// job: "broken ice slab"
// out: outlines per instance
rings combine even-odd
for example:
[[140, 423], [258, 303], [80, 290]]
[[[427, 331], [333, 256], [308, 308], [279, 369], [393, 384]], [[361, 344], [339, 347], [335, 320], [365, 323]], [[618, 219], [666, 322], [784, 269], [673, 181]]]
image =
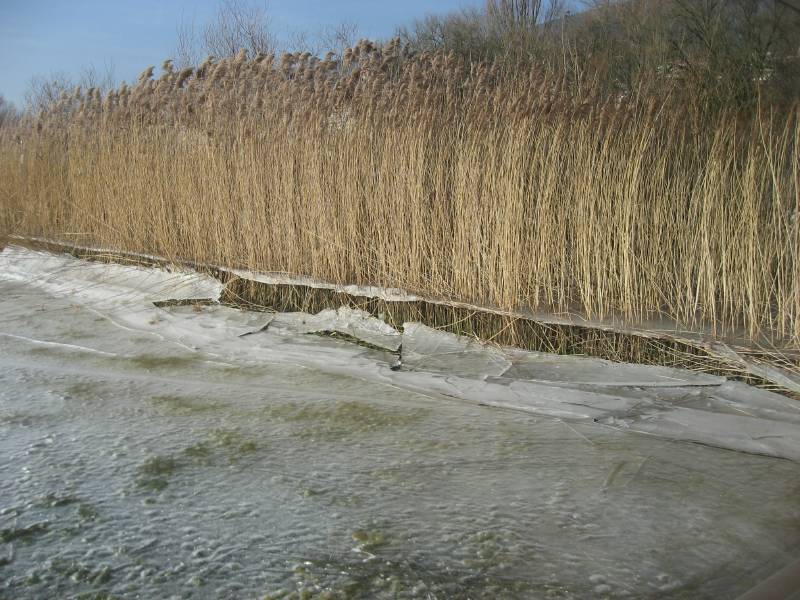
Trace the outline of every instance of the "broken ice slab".
[[352, 337], [371, 345], [391, 351], [398, 351], [402, 341], [401, 334], [391, 326], [363, 311], [343, 306], [336, 309], [327, 309], [313, 315], [305, 313], [277, 313], [270, 326], [278, 329], [282, 328], [297, 333], [311, 333], [338, 332]]
[[510, 380], [523, 380], [555, 385], [588, 385], [600, 387], [658, 387], [717, 386], [725, 382], [726, 378], [665, 367], [617, 363], [602, 359], [532, 352], [506, 347], [502, 348], [473, 339], [436, 330], [418, 323], [408, 323], [404, 325], [402, 358], [404, 366], [429, 371], [440, 371], [472, 378], [504, 377]]

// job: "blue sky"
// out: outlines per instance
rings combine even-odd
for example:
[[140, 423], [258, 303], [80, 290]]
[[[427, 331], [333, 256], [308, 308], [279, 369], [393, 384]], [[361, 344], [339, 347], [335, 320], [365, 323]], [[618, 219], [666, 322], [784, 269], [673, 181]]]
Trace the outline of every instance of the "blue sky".
[[[92, 66], [101, 72], [111, 67], [117, 80], [133, 80], [144, 67], [159, 63], [174, 52], [178, 23], [194, 20], [198, 27], [212, 18], [218, 0], [0, 0], [0, 94], [21, 107], [25, 89], [32, 76], [45, 76], [60, 72], [73, 76], [78, 76], [82, 68]], [[483, 5], [483, 0], [266, 0], [276, 34], [286, 36], [298, 31], [314, 32], [325, 26], [345, 21], [357, 23], [362, 37], [389, 37], [397, 26], [430, 13], [443, 13], [460, 8]]]

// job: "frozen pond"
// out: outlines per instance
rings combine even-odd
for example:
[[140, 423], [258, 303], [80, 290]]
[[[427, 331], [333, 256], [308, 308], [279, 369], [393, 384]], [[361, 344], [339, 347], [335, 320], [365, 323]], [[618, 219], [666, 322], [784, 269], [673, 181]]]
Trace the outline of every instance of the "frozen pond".
[[[712, 433], [721, 445], [780, 456], [794, 456], [797, 415], [778, 398], [689, 374], [682, 375], [664, 370], [605, 371], [606, 365], [448, 346], [459, 342], [430, 336], [408, 337], [402, 366], [391, 351], [393, 333], [369, 322], [342, 323], [388, 351], [309, 334], [316, 318], [238, 312], [221, 306], [154, 307], [153, 299], [215, 297], [215, 283], [196, 278], [132, 272], [129, 286], [108, 266], [6, 254], [0, 279], [0, 597], [235, 598], [312, 597], [349, 598], [733, 598], [800, 555], [800, 462], [682, 441]], [[744, 410], [756, 430], [767, 433], [723, 439], [706, 426], [677, 431], [676, 411], [734, 425]], [[642, 423], [670, 423], [650, 436]]]

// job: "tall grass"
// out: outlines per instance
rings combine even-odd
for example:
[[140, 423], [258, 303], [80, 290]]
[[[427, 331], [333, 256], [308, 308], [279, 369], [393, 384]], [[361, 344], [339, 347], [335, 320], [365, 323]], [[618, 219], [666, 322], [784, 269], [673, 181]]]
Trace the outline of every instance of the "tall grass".
[[364, 41], [339, 59], [318, 60], [306, 54], [207, 61], [196, 70], [174, 71], [170, 63], [156, 80], [146, 71], [134, 87], [124, 86], [102, 98], [96, 90], [78, 90], [50, 110], [0, 134], [0, 227], [7, 233], [33, 235], [257, 270], [304, 274], [334, 282], [383, 285], [427, 295], [506, 309], [571, 313], [594, 319], [618, 318], [636, 324], [667, 318], [688, 329], [796, 345], [800, 342], [800, 126], [797, 110], [751, 114], [689, 112], [668, 99], [651, 103], [599, 96], [592, 85], [537, 72], [508, 76], [498, 64], [466, 64], [452, 55], [412, 54], [395, 42], [379, 49]]

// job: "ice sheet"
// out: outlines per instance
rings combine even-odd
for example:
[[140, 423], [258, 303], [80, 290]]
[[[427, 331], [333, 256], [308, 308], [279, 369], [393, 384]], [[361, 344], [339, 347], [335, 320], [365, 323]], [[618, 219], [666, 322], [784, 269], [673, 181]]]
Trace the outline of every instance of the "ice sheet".
[[[30, 262], [31, 268], [0, 279], [0, 564], [0, 596], [18, 599], [62, 597], [273, 597], [306, 595], [367, 598], [732, 598], [795, 558], [800, 550], [800, 463], [688, 443], [687, 430], [713, 436], [735, 430], [712, 443], [759, 453], [791, 453], [798, 414], [792, 401], [730, 382], [714, 384], [681, 373], [691, 385], [627, 386], [620, 375], [612, 386], [597, 383], [623, 365], [565, 360], [462, 341], [420, 326], [404, 328], [419, 361], [397, 367], [397, 355], [303, 332], [303, 315], [248, 313], [220, 306], [154, 306], [152, 290], [115, 296], [99, 288], [124, 289], [115, 267], [106, 265], [93, 293], [72, 293], [81, 272]], [[547, 367], [492, 376], [479, 366], [503, 364], [545, 360]], [[636, 367], [633, 382], [663, 382], [664, 373]], [[655, 422], [658, 435], [643, 430]]]
[[272, 328], [284, 328], [294, 333], [310, 333], [337, 332], [346, 334], [375, 346], [392, 351], [397, 351], [402, 343], [402, 336], [397, 330], [385, 323], [373, 317], [367, 312], [344, 306], [335, 309], [326, 309], [315, 315], [304, 313], [283, 313], [276, 315], [272, 322]]
[[437, 331], [418, 323], [405, 323], [403, 329], [402, 361], [404, 366], [416, 370], [430, 372], [443, 372], [449, 375], [484, 378], [503, 375], [512, 365], [509, 359], [498, 349], [489, 345], [482, 344], [476, 340], [444, 332]]
[[235, 269], [228, 270], [238, 277], [271, 285], [299, 285], [314, 288], [335, 291], [358, 297], [378, 298], [388, 301], [400, 301], [409, 302], [421, 300], [420, 297], [395, 288], [387, 288], [375, 286], [361, 286], [353, 284], [340, 285], [322, 281], [313, 278], [281, 273], [268, 273]]
[[209, 276], [176, 267], [166, 269], [103, 263], [80, 260], [68, 255], [35, 251], [12, 245], [0, 252], [0, 272], [4, 279], [20, 281], [42, 288], [51, 293], [65, 295], [97, 305], [111, 308], [122, 307], [136, 307], [148, 302], [191, 299], [219, 299], [223, 286], [219, 281]]
[[[402, 333], [365, 313], [344, 307], [315, 315], [293, 314], [274, 315], [242, 312], [215, 305], [199, 312], [189, 306], [170, 310], [155, 307], [151, 302], [170, 299], [218, 297], [222, 287], [214, 279], [193, 273], [95, 263], [10, 246], [0, 254], [0, 277], [30, 284], [81, 303], [126, 330], [143, 332], [226, 364], [293, 364], [386, 384], [439, 398], [520, 411], [561, 419], [592, 421], [602, 426], [740, 451], [800, 460], [800, 405], [783, 397], [716, 377], [668, 368], [620, 364], [594, 359], [558, 356], [497, 347], [411, 323], [404, 324]], [[370, 352], [343, 341], [324, 342], [304, 334], [336, 330], [390, 351], [401, 349], [399, 364], [396, 356]], [[117, 349], [111, 344], [95, 351], [114, 353]]]

